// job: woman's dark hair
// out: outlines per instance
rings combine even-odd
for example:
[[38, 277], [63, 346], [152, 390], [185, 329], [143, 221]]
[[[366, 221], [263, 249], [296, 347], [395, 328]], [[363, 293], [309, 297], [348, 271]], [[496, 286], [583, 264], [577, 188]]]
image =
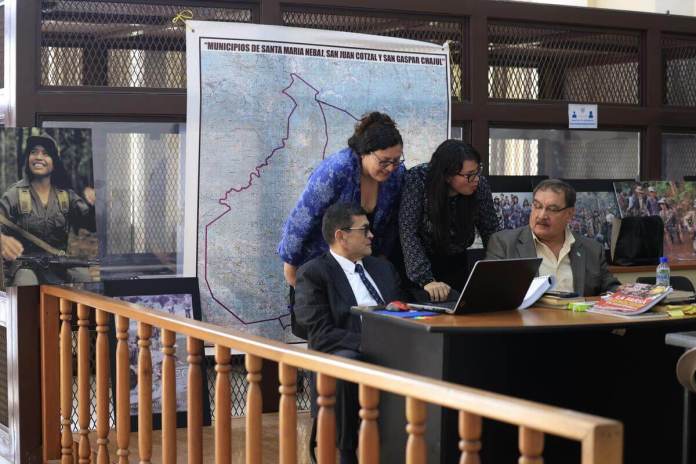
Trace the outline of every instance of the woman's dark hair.
[[[481, 158], [478, 152], [469, 144], [459, 140], [449, 139], [440, 144], [433, 154], [429, 163], [429, 168], [426, 178], [426, 200], [428, 217], [433, 227], [432, 231], [436, 250], [442, 253], [446, 253], [450, 242], [450, 221], [448, 204], [449, 198], [449, 186], [448, 179], [454, 176], [460, 172], [465, 161], [474, 161], [480, 164]], [[478, 207], [474, 195], [466, 196], [458, 195], [456, 200], [456, 212], [455, 233], [458, 238], [466, 233], [467, 225], [475, 217]]]
[[355, 125], [354, 133], [348, 140], [348, 146], [357, 154], [361, 156], [375, 151], [384, 149], [399, 145], [403, 145], [403, 141], [396, 124], [387, 114], [378, 112], [372, 112], [363, 116]]
[[51, 158], [53, 162], [53, 170], [51, 174], [51, 184], [55, 187], [62, 189], [67, 189], [71, 188], [67, 172], [62, 162], [59, 149], [55, 141], [50, 137], [46, 135], [28, 136], [25, 148], [23, 152], [23, 157], [24, 175], [29, 181], [33, 180], [34, 176], [29, 168], [28, 157], [32, 150], [38, 146], [42, 146], [46, 152]]

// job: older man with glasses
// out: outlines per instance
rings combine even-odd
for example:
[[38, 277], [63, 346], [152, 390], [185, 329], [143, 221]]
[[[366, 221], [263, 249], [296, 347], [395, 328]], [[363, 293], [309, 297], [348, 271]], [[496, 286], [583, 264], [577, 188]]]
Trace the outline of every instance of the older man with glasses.
[[557, 281], [555, 290], [573, 292], [583, 296], [593, 296], [616, 288], [620, 283], [608, 269], [603, 246], [599, 242], [584, 237], [571, 231], [568, 226], [575, 213], [576, 191], [568, 184], [560, 180], [552, 179], [540, 182], [534, 190], [532, 207], [528, 226], [502, 231], [492, 235], [487, 246], [487, 259], [501, 259], [535, 257], [543, 258], [539, 273], [543, 275], [554, 275]]

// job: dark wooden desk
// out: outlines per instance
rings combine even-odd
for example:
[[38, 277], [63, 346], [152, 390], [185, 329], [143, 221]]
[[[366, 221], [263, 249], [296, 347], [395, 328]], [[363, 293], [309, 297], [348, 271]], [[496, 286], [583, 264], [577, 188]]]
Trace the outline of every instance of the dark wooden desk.
[[[683, 393], [682, 437], [682, 455], [681, 464], [689, 464], [691, 461], [690, 445], [695, 439], [690, 423], [692, 404], [691, 393], [688, 388], [684, 388]], [[679, 332], [666, 335], [666, 344], [683, 348], [685, 352], [696, 347], [696, 332]]]
[[[367, 361], [461, 384], [621, 420], [625, 427], [625, 463], [678, 462], [680, 453], [681, 389], [672, 372], [681, 350], [664, 345], [665, 333], [696, 329], [696, 318], [635, 321], [592, 314], [537, 308], [531, 310], [463, 316], [442, 316], [421, 320], [400, 319], [372, 314], [364, 314], [362, 348]], [[456, 413], [429, 405], [426, 435], [429, 446], [428, 463], [452, 463], [458, 460]], [[381, 400], [382, 463], [403, 462], [406, 435], [402, 398], [384, 394]], [[484, 421], [482, 462], [517, 462], [517, 431], [514, 427]], [[579, 445], [547, 436], [546, 463], [579, 462]]]

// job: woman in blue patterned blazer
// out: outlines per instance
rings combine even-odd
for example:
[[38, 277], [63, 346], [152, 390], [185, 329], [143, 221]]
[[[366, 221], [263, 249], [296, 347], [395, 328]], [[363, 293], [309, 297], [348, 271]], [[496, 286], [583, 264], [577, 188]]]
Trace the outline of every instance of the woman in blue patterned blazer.
[[361, 206], [367, 211], [374, 236], [373, 245], [373, 255], [387, 255], [398, 242], [396, 227], [400, 194], [405, 170], [403, 163], [403, 141], [394, 121], [385, 113], [373, 112], [363, 117], [356, 125], [354, 133], [348, 141], [348, 146], [324, 159], [312, 174], [297, 204], [286, 221], [277, 251], [284, 262], [284, 274], [287, 282], [294, 288], [297, 267], [329, 249], [321, 234], [321, 223], [324, 212], [332, 203], [343, 202]]

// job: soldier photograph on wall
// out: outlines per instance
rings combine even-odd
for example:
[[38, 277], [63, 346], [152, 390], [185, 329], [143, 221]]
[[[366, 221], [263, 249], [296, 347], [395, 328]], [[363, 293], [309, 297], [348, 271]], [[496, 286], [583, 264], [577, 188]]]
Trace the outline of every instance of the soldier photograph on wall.
[[99, 270], [96, 259], [98, 255], [95, 215], [95, 194], [93, 178], [91, 132], [84, 129], [55, 129], [18, 128], [0, 130], [0, 204], [0, 249], [2, 256], [3, 283], [5, 287], [47, 283], [86, 282], [98, 280]]

